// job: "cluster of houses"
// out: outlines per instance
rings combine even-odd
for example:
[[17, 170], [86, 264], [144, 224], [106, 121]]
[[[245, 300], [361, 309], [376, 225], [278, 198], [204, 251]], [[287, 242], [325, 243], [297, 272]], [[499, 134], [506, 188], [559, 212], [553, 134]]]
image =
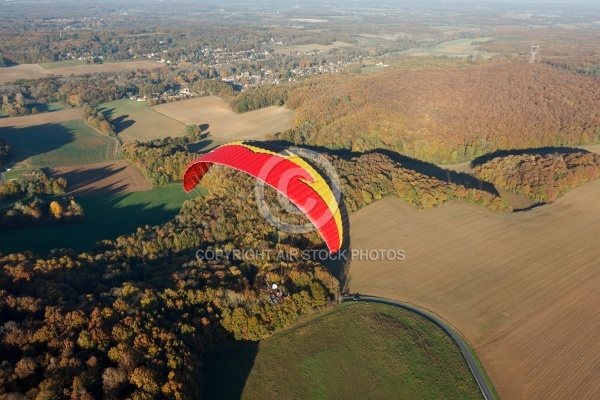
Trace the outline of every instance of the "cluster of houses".
[[[151, 98], [154, 99], [159, 99], [161, 98], [168, 99], [176, 97], [194, 97], [197, 93], [192, 92], [187, 88], [184, 87], [172, 94], [165, 92], [161, 95], [160, 93], [152, 93]], [[130, 96], [130, 100], [137, 101], [146, 101], [148, 97], [137, 95]]]
[[[294, 81], [315, 75], [324, 74], [334, 74], [339, 73], [341, 69], [357, 65], [365, 66], [374, 66], [385, 67], [389, 66], [370, 57], [359, 56], [354, 60], [346, 62], [340, 61], [319, 65], [313, 65], [291, 69], [286, 77], [278, 78], [281, 75], [270, 69], [261, 68], [257, 73], [251, 73], [247, 71], [221, 79], [225, 81], [239, 85], [245, 88], [267, 84], [279, 84], [283, 81]], [[305, 55], [315, 55], [313, 51]]]

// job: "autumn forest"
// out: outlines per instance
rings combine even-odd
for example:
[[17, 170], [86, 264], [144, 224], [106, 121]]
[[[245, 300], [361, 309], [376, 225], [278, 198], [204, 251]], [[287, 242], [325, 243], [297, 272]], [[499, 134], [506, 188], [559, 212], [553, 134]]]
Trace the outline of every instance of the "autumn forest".
[[[360, 2], [348, 9], [308, 2], [301, 7], [278, 4], [199, 5], [188, 1], [171, 8], [168, 1], [142, 5], [122, 2], [41, 5], [30, 10], [16, 1], [0, 6], [0, 246], [8, 237], [33, 245], [25, 251], [0, 250], [0, 399], [205, 399], [204, 369], [225, 350], [259, 342], [314, 320], [339, 306], [348, 289], [349, 262], [277, 256], [327, 248], [319, 232], [285, 233], [262, 216], [257, 203], [254, 177], [216, 164], [192, 193], [184, 194], [181, 181], [187, 166], [197, 157], [226, 142], [248, 139], [244, 124], [272, 127], [276, 118], [290, 117], [286, 129], [273, 129], [259, 138], [284, 147], [300, 147], [321, 153], [339, 177], [344, 221], [383, 199], [397, 198], [410, 210], [429, 217], [452, 202], [492, 220], [510, 221], [524, 209], [546, 206], [600, 178], [600, 72], [598, 15], [575, 7], [569, 12], [553, 8], [532, 13], [522, 5], [495, 5], [494, 15], [448, 3], [431, 10], [428, 5], [368, 7]], [[36, 250], [35, 242], [59, 228], [72, 229], [71, 236], [86, 236], [86, 220], [132, 225], [131, 229], [79, 248], [65, 243], [48, 252]], [[296, 206], [281, 203], [282, 194], [267, 186], [265, 200], [280, 219], [295, 225], [311, 224]], [[144, 138], [144, 118], [174, 129]], [[220, 122], [243, 115], [249, 118], [225, 133], [218, 131]], [[200, 99], [218, 99], [224, 107], [192, 102]], [[540, 60], [529, 52], [541, 42]], [[276, 298], [269, 294], [273, 284], [280, 286]], [[153, 224], [142, 219], [151, 214], [158, 216]], [[348, 225], [344, 246], [350, 246]]]

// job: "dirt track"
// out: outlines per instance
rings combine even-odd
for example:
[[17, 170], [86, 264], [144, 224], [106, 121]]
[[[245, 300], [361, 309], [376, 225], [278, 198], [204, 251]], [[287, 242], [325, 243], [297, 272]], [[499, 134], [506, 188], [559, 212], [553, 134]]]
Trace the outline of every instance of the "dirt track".
[[53, 177], [64, 177], [68, 183], [69, 195], [79, 196], [122, 193], [150, 190], [151, 186], [147, 182], [141, 173], [130, 165], [127, 161], [119, 160], [92, 164], [71, 165], [51, 168], [50, 172]]
[[447, 320], [463, 334], [475, 348], [501, 397], [513, 399], [550, 398], [600, 398], [600, 342], [596, 339], [600, 328], [600, 270], [597, 266], [600, 255], [600, 180], [569, 193], [552, 204], [527, 212], [507, 215], [494, 213], [469, 204], [451, 203], [439, 209], [417, 211], [396, 198], [386, 198], [350, 216], [352, 249], [405, 249], [405, 261], [353, 261], [350, 268], [349, 290], [409, 302], [430, 310]]

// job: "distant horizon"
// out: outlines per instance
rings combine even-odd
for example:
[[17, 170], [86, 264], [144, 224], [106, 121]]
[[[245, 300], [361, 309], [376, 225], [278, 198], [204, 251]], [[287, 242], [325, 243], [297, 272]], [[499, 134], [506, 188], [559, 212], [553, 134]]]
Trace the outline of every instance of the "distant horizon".
[[[350, 3], [345, 3], [352, 6], [358, 3], [367, 3], [371, 5], [378, 6], [392, 4], [399, 4], [409, 5], [413, 4], [442, 3], [454, 3], [455, 5], [479, 3], [483, 5], [530, 5], [528, 4], [542, 5], [546, 4], [582, 5], [600, 6], [596, 0], [577, 0], [573, 1], [563, 0], [512, 0], [508, 1], [496, 0], [428, 0], [416, 1], [394, 0], [382, 1], [378, 4], [374, 4], [369, 0], [354, 0]], [[281, 3], [289, 6], [295, 3], [282, 0], [273, 0], [235, 1], [225, 4], [221, 4], [214, 0], [114, 0], [110, 0], [105, 3], [133, 3], [138, 4], [143, 3], [147, 4], [160, 3], [189, 4], [196, 3], [206, 5], [213, 5], [217, 7], [226, 7], [246, 5], [247, 6], [253, 6], [259, 3], [265, 3], [274, 4]], [[52, 3], [67, 4], [76, 3], [80, 4], [85, 3], [90, 3], [97, 4], [96, 0], [0, 0], [0, 3]], [[309, 1], [298, 2], [297, 6], [312, 5], [310, 4], [324, 5], [320, 2], [315, 0]], [[334, 4], [337, 2], [330, 2], [327, 4]], [[340, 0], [339, 3], [344, 3]]]

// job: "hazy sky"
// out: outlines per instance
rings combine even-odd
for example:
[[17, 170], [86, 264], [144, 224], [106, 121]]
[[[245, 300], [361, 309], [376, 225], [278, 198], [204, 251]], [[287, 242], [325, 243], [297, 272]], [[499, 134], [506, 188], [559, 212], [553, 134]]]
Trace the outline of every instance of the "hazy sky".
[[[369, 6], [386, 5], [403, 5], [424, 8], [438, 4], [446, 4], [456, 6], [463, 5], [467, 7], [486, 6], [493, 8], [496, 6], [500, 9], [510, 8], [513, 4], [518, 9], [526, 8], [529, 4], [537, 9], [545, 4], [555, 6], [560, 3], [566, 8], [570, 6], [588, 6], [594, 10], [600, 10], [600, 0], [472, 0], [290, 0], [230, 0], [226, 2], [218, 0], [105, 0], [105, 4], [112, 6], [120, 4], [127, 5], [160, 4], [197, 4], [217, 6], [231, 9], [237, 6], [261, 7], [266, 6], [270, 8], [287, 7], [296, 4], [302, 7], [326, 6], [334, 4], [338, 7], [343, 7], [343, 4], [347, 4], [351, 7], [364, 4]], [[98, 0], [14, 0], [15, 3], [29, 4], [33, 3], [78, 4], [88, 3], [98, 5]], [[12, 3], [13, 0], [0, 0], [0, 5]]]

